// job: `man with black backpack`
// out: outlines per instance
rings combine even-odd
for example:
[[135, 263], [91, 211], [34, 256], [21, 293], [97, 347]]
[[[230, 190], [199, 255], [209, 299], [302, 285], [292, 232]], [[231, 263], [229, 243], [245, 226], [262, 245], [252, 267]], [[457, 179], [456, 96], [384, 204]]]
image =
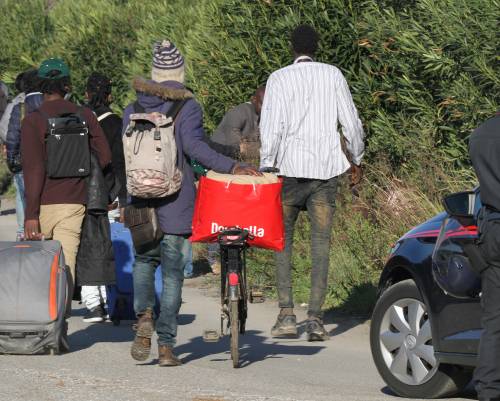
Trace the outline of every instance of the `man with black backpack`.
[[[61, 241], [66, 261], [71, 274], [70, 283], [74, 283], [76, 256], [80, 240], [80, 235], [87, 197], [86, 177], [90, 174], [90, 151], [95, 153], [102, 169], [111, 162], [111, 153], [104, 134], [93, 112], [89, 108], [80, 107], [64, 98], [71, 88], [69, 69], [63, 60], [52, 58], [43, 62], [38, 69], [38, 76], [41, 80], [41, 91], [43, 95], [43, 103], [38, 109], [25, 117], [21, 127], [21, 143], [22, 165], [24, 174], [26, 207], [25, 214], [25, 237], [29, 240], [48, 238]], [[70, 300], [72, 292], [70, 288]]]
[[[184, 277], [183, 270], [189, 255], [189, 241], [196, 193], [194, 175], [190, 161], [195, 160], [204, 166], [222, 173], [261, 175], [255, 169], [241, 165], [233, 160], [214, 151], [207, 143], [204, 132], [202, 110], [192, 94], [184, 85], [184, 60], [178, 49], [168, 39], [154, 44], [153, 55], [152, 80], [136, 79], [133, 84], [139, 98], [124, 111], [124, 146], [127, 169], [127, 192], [134, 196], [132, 205], [142, 198], [148, 200], [155, 210], [162, 233], [159, 244], [148, 249], [138, 251], [133, 269], [134, 293], [134, 309], [137, 315], [136, 336], [130, 353], [135, 360], [144, 361], [150, 356], [151, 338], [155, 328], [158, 335], [159, 366], [176, 366], [182, 363], [173, 353], [177, 332], [177, 318], [181, 302], [181, 294]], [[156, 270], [161, 262], [163, 285], [159, 316], [154, 323], [153, 310], [155, 303], [154, 279]], [[153, 168], [157, 164], [161, 174]], [[143, 153], [145, 157], [136, 157]]]

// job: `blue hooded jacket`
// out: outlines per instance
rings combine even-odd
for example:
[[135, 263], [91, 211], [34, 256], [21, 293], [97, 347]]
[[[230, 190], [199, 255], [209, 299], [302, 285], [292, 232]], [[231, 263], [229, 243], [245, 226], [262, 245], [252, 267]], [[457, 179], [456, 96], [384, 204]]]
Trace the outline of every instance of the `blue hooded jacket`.
[[[23, 103], [19, 103], [14, 106], [11, 113], [6, 137], [7, 161], [9, 168], [12, 172], [19, 172], [21, 169], [21, 126], [22, 118], [25, 116], [39, 108], [43, 101], [43, 95], [37, 91], [26, 95]], [[22, 107], [24, 107], [24, 116], [22, 114]]]
[[[138, 102], [147, 112], [160, 112], [166, 114], [173, 103], [173, 100], [187, 99], [181, 110], [178, 114], [175, 123], [175, 135], [178, 152], [178, 165], [182, 168], [183, 179], [180, 191], [159, 201], [157, 209], [157, 214], [162, 231], [166, 234], [187, 235], [191, 233], [196, 191], [194, 173], [191, 166], [190, 161], [194, 159], [204, 166], [220, 173], [230, 173], [236, 162], [232, 159], [216, 152], [207, 143], [203, 126], [203, 115], [201, 107], [194, 98], [190, 98], [191, 94], [181, 83], [174, 81], [168, 81], [160, 83], [142, 79], [134, 79], [133, 86], [137, 92]], [[125, 131], [129, 123], [130, 116], [133, 112], [133, 103], [125, 109], [123, 119], [123, 131]]]

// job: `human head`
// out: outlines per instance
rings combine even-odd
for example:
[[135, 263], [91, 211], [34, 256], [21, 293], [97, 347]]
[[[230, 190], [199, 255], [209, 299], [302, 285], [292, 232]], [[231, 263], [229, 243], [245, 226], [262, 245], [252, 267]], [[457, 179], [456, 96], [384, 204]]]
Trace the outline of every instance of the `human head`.
[[48, 95], [57, 95], [64, 97], [71, 89], [70, 73], [67, 64], [62, 59], [56, 58], [51, 58], [42, 62], [38, 70], [38, 76], [41, 80], [41, 92]]
[[164, 40], [155, 42], [153, 48], [152, 79], [152, 80], [157, 82], [172, 81], [176, 81], [184, 84], [185, 76], [185, 69], [183, 56], [172, 42], [168, 40]]
[[265, 86], [260, 86], [251, 98], [251, 102], [254, 106], [257, 114], [258, 115], [260, 116], [262, 107], [262, 105], [265, 93]]
[[86, 91], [85, 95], [88, 101], [89, 106], [94, 110], [102, 106], [109, 106], [112, 100], [111, 94], [112, 92], [112, 83], [110, 79], [104, 75], [97, 72], [93, 72], [90, 76], [87, 81], [86, 87]]
[[40, 91], [41, 81], [41, 80], [38, 76], [38, 70], [36, 69], [30, 69], [23, 74], [22, 81], [23, 91], [27, 94]]
[[18, 92], [24, 92], [24, 90], [23, 77], [25, 72], [20, 72], [16, 77], [14, 86]]
[[300, 25], [294, 29], [291, 36], [291, 43], [292, 47], [295, 57], [303, 55], [314, 57], [318, 47], [319, 36], [315, 29], [309, 25]]

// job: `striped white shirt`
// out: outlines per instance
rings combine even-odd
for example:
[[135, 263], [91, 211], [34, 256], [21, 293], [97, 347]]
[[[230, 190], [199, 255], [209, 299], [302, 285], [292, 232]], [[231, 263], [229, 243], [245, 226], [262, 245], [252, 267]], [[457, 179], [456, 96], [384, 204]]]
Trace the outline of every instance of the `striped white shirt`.
[[341, 71], [334, 66], [312, 61], [309, 57], [301, 56], [293, 64], [272, 73], [267, 82], [260, 122], [261, 142], [261, 167], [278, 167], [282, 176], [316, 179], [328, 179], [340, 175], [349, 169], [350, 165], [342, 149], [338, 126], [339, 122], [353, 163], [359, 165], [364, 154], [364, 131], [346, 81]]

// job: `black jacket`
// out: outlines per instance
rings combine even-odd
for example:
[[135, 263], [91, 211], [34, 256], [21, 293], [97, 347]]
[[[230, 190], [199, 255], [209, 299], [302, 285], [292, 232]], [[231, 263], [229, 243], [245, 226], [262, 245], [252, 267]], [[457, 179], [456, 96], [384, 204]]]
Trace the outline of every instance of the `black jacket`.
[[[114, 257], [110, 225], [107, 214], [107, 207], [116, 197], [121, 187], [115, 181], [113, 173], [110, 169], [102, 171], [96, 157], [92, 153], [91, 158], [91, 171], [87, 183], [88, 194], [86, 215], [83, 222], [79, 250], [77, 255], [76, 272], [76, 280], [78, 285], [110, 285], [116, 282]], [[108, 183], [113, 183], [109, 187]]]
[[[122, 119], [114, 113], [107, 116], [99, 121], [100, 125], [104, 132], [112, 153], [112, 164], [114, 173], [121, 187], [121, 189], [118, 195], [120, 204], [121, 206], [125, 206], [127, 202], [126, 179], [122, 137]], [[98, 108], [94, 112], [99, 120], [105, 113], [112, 112], [110, 108], [103, 106]]]
[[500, 114], [486, 121], [475, 130], [470, 137], [469, 146], [469, 154], [480, 184], [481, 200], [483, 204], [500, 212]]

